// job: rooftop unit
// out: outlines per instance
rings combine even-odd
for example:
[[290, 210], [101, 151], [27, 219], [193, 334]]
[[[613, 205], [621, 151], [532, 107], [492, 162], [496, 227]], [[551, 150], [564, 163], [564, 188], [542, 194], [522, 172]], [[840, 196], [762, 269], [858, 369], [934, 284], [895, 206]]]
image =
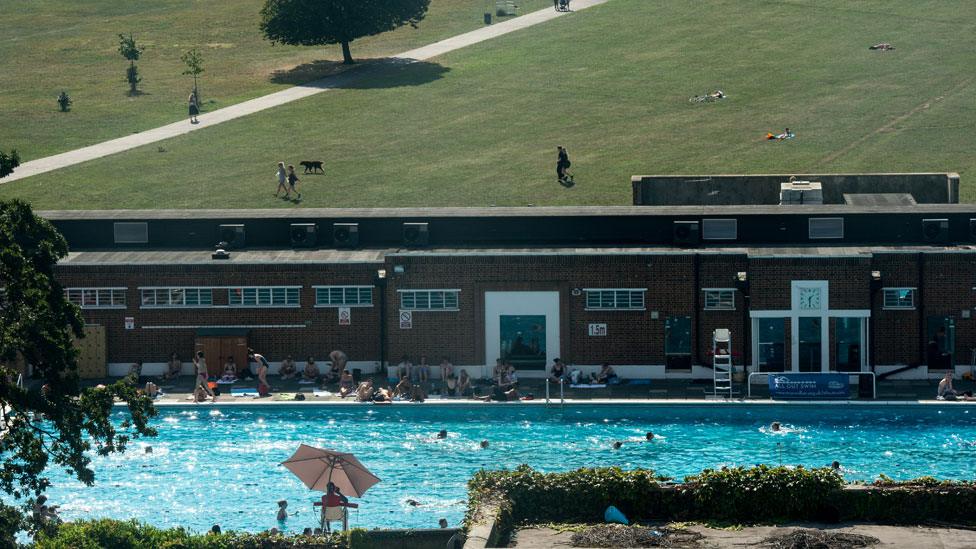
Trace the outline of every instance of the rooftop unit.
[[780, 183], [780, 205], [823, 205], [823, 192], [821, 182], [801, 181], [791, 181]]

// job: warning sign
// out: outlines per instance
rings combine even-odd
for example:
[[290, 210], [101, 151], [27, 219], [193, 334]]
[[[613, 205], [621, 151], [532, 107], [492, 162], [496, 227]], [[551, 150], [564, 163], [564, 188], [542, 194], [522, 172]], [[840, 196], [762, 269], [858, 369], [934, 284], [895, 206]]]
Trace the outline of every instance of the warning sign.
[[134, 317], [124, 317], [124, 326], [126, 330], [130, 330], [134, 329]]
[[346, 326], [351, 325], [351, 309], [347, 307], [340, 307], [338, 310], [338, 322], [340, 326]]
[[412, 329], [412, 311], [400, 311], [399, 316], [400, 325], [400, 329]]

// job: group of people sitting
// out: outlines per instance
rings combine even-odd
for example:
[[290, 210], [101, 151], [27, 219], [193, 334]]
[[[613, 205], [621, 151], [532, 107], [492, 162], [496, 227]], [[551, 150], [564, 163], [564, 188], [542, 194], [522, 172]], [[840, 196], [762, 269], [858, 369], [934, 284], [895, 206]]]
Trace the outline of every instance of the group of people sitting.
[[953, 386], [953, 370], [947, 370], [944, 375], [938, 386], [937, 395], [937, 400], [947, 400], [951, 401], [958, 400], [976, 400], [972, 391], [958, 391]]
[[[562, 383], [579, 384], [586, 381], [579, 369], [570, 371], [570, 369], [558, 358], [554, 358], [548, 378], [551, 383]], [[604, 362], [598, 372], [589, 374], [589, 384], [606, 385], [611, 385], [619, 383], [619, 377], [608, 362]]]
[[[431, 387], [432, 391], [447, 396], [465, 396], [470, 394], [472, 388], [470, 376], [465, 369], [461, 369], [456, 375], [453, 364], [447, 356], [442, 357], [440, 364], [432, 368], [428, 361], [427, 356], [422, 354], [419, 358], [417, 363], [413, 363], [407, 355], [403, 355], [401, 361], [397, 366], [397, 376], [398, 382], [396, 387], [401, 388], [400, 393], [413, 390], [414, 386], [420, 386], [421, 390], [426, 386], [431, 385], [432, 370], [436, 369], [439, 373], [440, 387]], [[403, 383], [405, 378], [408, 383]]]

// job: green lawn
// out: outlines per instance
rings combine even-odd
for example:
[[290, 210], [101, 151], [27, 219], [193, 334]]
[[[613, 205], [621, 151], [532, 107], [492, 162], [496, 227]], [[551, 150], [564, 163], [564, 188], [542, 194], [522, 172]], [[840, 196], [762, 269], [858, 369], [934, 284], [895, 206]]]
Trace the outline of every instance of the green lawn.
[[[197, 0], [86, 0], [78, 3], [59, 0], [0, 0], [0, 72], [3, 76], [0, 100], [0, 150], [18, 149], [24, 161], [69, 150], [173, 122], [186, 116], [186, 102], [193, 80], [181, 74], [185, 68], [179, 56], [194, 46], [202, 51], [205, 71], [199, 84], [205, 110], [211, 110], [268, 93], [336, 71], [341, 55], [338, 45], [316, 48], [273, 46], [258, 31], [259, 12], [264, 0], [201, 1]], [[409, 27], [352, 42], [352, 54], [359, 59], [391, 55], [483, 26], [483, 12], [494, 0], [432, 0], [428, 15], [416, 30]], [[128, 62], [118, 54], [118, 33], [131, 33], [146, 49], [138, 65], [143, 79], [141, 96], [129, 98], [125, 72]], [[75, 101], [71, 113], [60, 113], [55, 98], [63, 88]], [[548, 5], [547, 0], [522, 0], [523, 12]]]
[[[885, 171], [959, 171], [964, 180], [963, 199], [976, 199], [976, 187], [964, 183], [975, 176], [976, 3], [966, 0], [874, 0], [651, 2], [644, 0], [612, 0], [607, 4], [449, 54], [432, 62], [373, 75], [354, 89], [333, 91], [154, 146], [0, 186], [0, 198], [24, 197], [40, 208], [346, 207], [352, 206], [629, 204], [632, 174]], [[305, 200], [301, 205], [274, 199], [274, 164], [279, 160], [294, 163], [304, 159], [325, 160], [326, 176], [304, 176]], [[553, 165], [557, 143], [569, 147], [578, 185], [570, 190], [556, 185]], [[718, 87], [730, 97], [719, 104], [691, 105], [687, 97]], [[765, 142], [765, 131], [779, 131], [789, 125], [798, 137], [786, 142]], [[868, 45], [884, 41], [897, 45], [894, 53], [869, 52]]]

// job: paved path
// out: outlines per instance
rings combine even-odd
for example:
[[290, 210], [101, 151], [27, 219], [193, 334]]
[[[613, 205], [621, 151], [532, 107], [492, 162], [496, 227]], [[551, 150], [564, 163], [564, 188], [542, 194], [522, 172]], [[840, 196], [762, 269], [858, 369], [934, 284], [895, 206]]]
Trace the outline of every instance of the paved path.
[[[976, 532], [966, 529], [859, 524], [821, 525], [803, 525], [804, 529], [816, 529], [839, 533], [850, 533], [870, 536], [878, 539], [880, 544], [869, 546], [873, 548], [936, 549], [960, 549], [976, 547]], [[717, 530], [694, 524], [688, 529], [701, 534], [705, 537], [698, 543], [677, 544], [673, 547], [695, 548], [736, 549], [747, 547], [764, 547], [763, 541], [766, 537], [784, 535], [794, 530], [797, 526], [758, 526], [746, 527], [741, 530]], [[514, 546], [523, 549], [553, 549], [574, 547], [570, 541], [572, 532], [560, 532], [546, 527], [528, 527], [518, 531]]]
[[[340, 88], [354, 80], [360, 79], [376, 70], [379, 65], [364, 65], [362, 69], [351, 71], [287, 89], [204, 114], [199, 117], [200, 124], [191, 125], [187, 120], [55, 155], [26, 162], [19, 166], [14, 173], [3, 178], [0, 183], [6, 183], [118, 153], [192, 132], [315, 95], [336, 88]], [[406, 63], [425, 60], [545, 22], [568, 14], [547, 8], [437, 42], [393, 56], [393, 62], [400, 61]], [[573, 0], [572, 5], [574, 12], [604, 3], [608, 0]]]

